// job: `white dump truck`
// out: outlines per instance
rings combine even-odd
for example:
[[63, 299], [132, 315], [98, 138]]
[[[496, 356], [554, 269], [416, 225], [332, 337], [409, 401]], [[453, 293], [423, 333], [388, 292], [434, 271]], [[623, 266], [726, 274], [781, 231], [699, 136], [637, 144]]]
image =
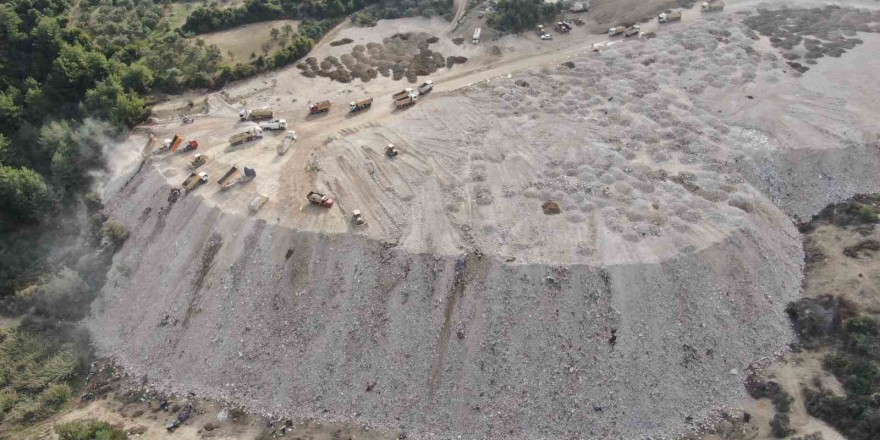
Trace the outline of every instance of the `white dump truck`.
[[297, 135], [295, 131], [287, 131], [283, 139], [276, 148], [277, 154], [281, 155], [285, 154], [292, 144], [296, 142], [297, 138]]
[[431, 80], [427, 80], [417, 88], [418, 93], [421, 95], [425, 95], [429, 93], [433, 88], [433, 81]]
[[373, 102], [373, 97], [369, 97], [358, 101], [352, 101], [349, 106], [350, 112], [358, 112], [370, 108]]
[[481, 36], [481, 28], [477, 27], [474, 32], [472, 40], [473, 45], [474, 44], [479, 44]]
[[263, 135], [263, 130], [259, 127], [254, 127], [246, 131], [236, 134], [230, 137], [229, 141], [231, 145], [236, 145], [258, 139], [262, 139]]
[[720, 11], [724, 9], [725, 3], [722, 1], [710, 1], [702, 3], [701, 8], [702, 12]]
[[674, 21], [678, 21], [682, 19], [682, 14], [679, 10], [674, 12], [664, 12], [658, 15], [658, 23], [666, 23]]
[[284, 130], [288, 127], [286, 119], [274, 119], [270, 121], [260, 122], [259, 127], [264, 130]]
[[623, 33], [626, 28], [623, 26], [617, 26], [609, 28], [607, 34], [609, 37], [618, 35]]
[[252, 110], [244, 109], [240, 111], [240, 121], [258, 121], [263, 120], [272, 119], [274, 114], [271, 109], [260, 109]]
[[623, 33], [624, 37], [629, 37], [634, 35], [638, 35], [640, 32], [640, 28], [637, 26], [632, 26], [630, 27], [625, 29]]

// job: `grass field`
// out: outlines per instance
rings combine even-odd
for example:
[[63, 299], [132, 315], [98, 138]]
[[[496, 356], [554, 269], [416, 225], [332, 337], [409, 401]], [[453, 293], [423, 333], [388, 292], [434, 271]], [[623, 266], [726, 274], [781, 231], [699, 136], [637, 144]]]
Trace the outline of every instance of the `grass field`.
[[272, 44], [267, 54], [271, 55], [283, 47], [283, 37], [273, 40], [270, 34], [272, 28], [281, 29], [284, 25], [290, 24], [295, 32], [300, 21], [294, 20], [276, 20], [245, 25], [233, 29], [200, 35], [199, 37], [209, 44], [217, 44], [226, 60], [234, 62], [245, 62], [249, 60], [252, 53], [258, 56], [264, 54], [262, 45], [268, 41]]

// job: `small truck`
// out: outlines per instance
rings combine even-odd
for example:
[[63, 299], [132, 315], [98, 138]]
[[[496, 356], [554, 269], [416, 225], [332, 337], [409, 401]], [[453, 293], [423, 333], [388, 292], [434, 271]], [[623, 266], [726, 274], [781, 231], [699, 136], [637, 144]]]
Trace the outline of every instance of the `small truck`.
[[263, 130], [259, 127], [254, 127], [246, 131], [236, 134], [230, 137], [229, 141], [231, 145], [236, 145], [254, 140], [263, 138]]
[[191, 191], [195, 189], [202, 184], [208, 182], [208, 174], [205, 172], [201, 172], [197, 173], [193, 172], [186, 178], [182, 185], [182, 186], [187, 192]]
[[190, 164], [190, 169], [194, 170], [198, 168], [206, 163], [208, 159], [208, 156], [201, 154], [195, 154]]
[[190, 140], [179, 149], [179, 152], [183, 153], [191, 151], [197, 149], [199, 146], [198, 142], [194, 140]]
[[358, 112], [362, 110], [369, 109], [373, 102], [373, 97], [369, 97], [358, 101], [353, 101], [350, 103], [349, 110], [351, 112]]
[[[221, 184], [220, 191], [225, 191], [237, 185], [253, 180], [256, 176], [255, 170], [251, 168], [247, 167], [243, 168], [244, 174], [239, 175], [237, 167], [232, 167], [232, 174], [227, 173], [224, 183]], [[235, 176], [235, 178], [231, 177]]]
[[269, 196], [265, 194], [256, 194], [251, 200], [248, 205], [249, 210], [252, 212], [256, 212], [269, 200]]
[[632, 26], [627, 28], [626, 28], [623, 33], [624, 37], [629, 37], [634, 35], [638, 35], [641, 29], [637, 26]]
[[481, 35], [481, 29], [482, 28], [478, 27], [474, 31], [472, 39], [472, 44], [478, 44], [480, 43]]
[[431, 80], [426, 80], [424, 83], [419, 86], [418, 86], [417, 90], [420, 95], [427, 95], [433, 88], [433, 81]]
[[722, 1], [709, 1], [701, 3], [701, 11], [703, 12], [722, 11], [726, 4]]
[[557, 32], [562, 33], [568, 33], [571, 29], [572, 27], [566, 22], [562, 21], [554, 23], [554, 28]]
[[284, 137], [276, 148], [277, 155], [281, 155], [285, 154], [291, 145], [297, 141], [297, 135], [295, 131], [287, 131]]
[[328, 112], [331, 106], [330, 102], [326, 101], [327, 100], [309, 104], [309, 110], [310, 114], [315, 114]]
[[333, 206], [334, 200], [326, 195], [312, 191], [307, 194], [307, 200], [311, 203], [318, 206], [329, 208]]
[[286, 119], [272, 119], [274, 120], [259, 123], [259, 127], [264, 130], [284, 130], [288, 127]]
[[274, 114], [271, 109], [260, 109], [252, 110], [244, 109], [240, 111], [240, 121], [258, 121], [263, 120], [272, 119]]
[[622, 34], [624, 32], [625, 28], [624, 26], [617, 26], [609, 28], [607, 35], [610, 37]]
[[658, 23], [666, 23], [674, 21], [678, 21], [682, 19], [682, 14], [679, 10], [674, 12], [664, 12], [658, 15]]

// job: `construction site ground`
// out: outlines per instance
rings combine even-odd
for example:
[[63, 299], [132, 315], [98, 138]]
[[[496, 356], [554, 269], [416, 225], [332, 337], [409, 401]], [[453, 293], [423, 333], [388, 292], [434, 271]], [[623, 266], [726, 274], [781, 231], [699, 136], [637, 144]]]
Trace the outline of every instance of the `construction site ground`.
[[[660, 25], [653, 18], [641, 24], [645, 37], [612, 37], [590, 32], [624, 21], [636, 2], [618, 2], [620, 17], [607, 2], [594, 4], [595, 21], [545, 42], [533, 32], [469, 42], [476, 18], [462, 12], [462, 24], [423, 19], [384, 20], [371, 29], [339, 25], [312, 50], [318, 63], [352, 54], [359, 45], [372, 56], [424, 50], [406, 34], [429, 33], [432, 52], [468, 59], [409, 82], [381, 75], [347, 83], [303, 76], [296, 65], [201, 96], [188, 96], [156, 106], [154, 119], [118, 149], [140, 154], [151, 132], [160, 140], [177, 134], [200, 142], [197, 152], [156, 155], [144, 150], [145, 161], [116, 166], [106, 213], [131, 229], [88, 324], [99, 347], [152, 391], [186, 393], [236, 403], [259, 414], [363, 425], [416, 438], [634, 438], [645, 434], [670, 436], [713, 423], [719, 413], [743, 401], [742, 379], [753, 363], [780, 356], [793, 337], [783, 308], [800, 295], [804, 254], [794, 221], [807, 219], [831, 202], [880, 188], [880, 150], [878, 146], [880, 18], [875, 2], [840, 2], [846, 9], [807, 1], [776, 14], [783, 2], [731, 1], [721, 13], [685, 9], [682, 21]], [[262, 140], [231, 146], [228, 138], [256, 124], [238, 121], [239, 110], [270, 107], [298, 133], [298, 140], [284, 156], [274, 152], [285, 131], [267, 132]], [[178, 198], [172, 191], [192, 172], [186, 167], [195, 153], [207, 154], [208, 182]], [[408, 109], [394, 109], [391, 94], [433, 79], [434, 90]], [[255, 168], [257, 178], [222, 192], [216, 182], [232, 165]], [[306, 193], [317, 190], [336, 199], [331, 209], [308, 204]], [[367, 96], [375, 98], [371, 109], [349, 114], [348, 103]], [[329, 113], [308, 115], [308, 102], [331, 101]], [[270, 199], [256, 214], [247, 205], [259, 193]], [[351, 224], [353, 210], [362, 211], [366, 225]], [[383, 153], [390, 142], [401, 152], [392, 159]], [[183, 125], [179, 114], [194, 115], [195, 122]]]

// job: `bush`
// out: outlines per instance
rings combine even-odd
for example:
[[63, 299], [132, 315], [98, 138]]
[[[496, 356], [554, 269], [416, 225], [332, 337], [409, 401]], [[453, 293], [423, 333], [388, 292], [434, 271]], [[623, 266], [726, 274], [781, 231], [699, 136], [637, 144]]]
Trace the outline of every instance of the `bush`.
[[35, 308], [36, 313], [48, 317], [65, 320], [75, 320], [84, 316], [93, 297], [92, 292], [89, 287], [76, 271], [65, 268], [52, 275], [44, 278], [32, 296], [31, 301]]
[[126, 432], [107, 423], [94, 420], [85, 420], [65, 423], [55, 427], [55, 430], [60, 440], [126, 440], [127, 436]]
[[794, 433], [790, 426], [790, 419], [788, 413], [776, 413], [770, 423], [771, 430], [773, 435], [778, 438], [784, 438]]
[[128, 238], [129, 232], [125, 226], [117, 221], [110, 220], [105, 222], [101, 229], [101, 239], [102, 237], [101, 246], [107, 246], [118, 247]]

